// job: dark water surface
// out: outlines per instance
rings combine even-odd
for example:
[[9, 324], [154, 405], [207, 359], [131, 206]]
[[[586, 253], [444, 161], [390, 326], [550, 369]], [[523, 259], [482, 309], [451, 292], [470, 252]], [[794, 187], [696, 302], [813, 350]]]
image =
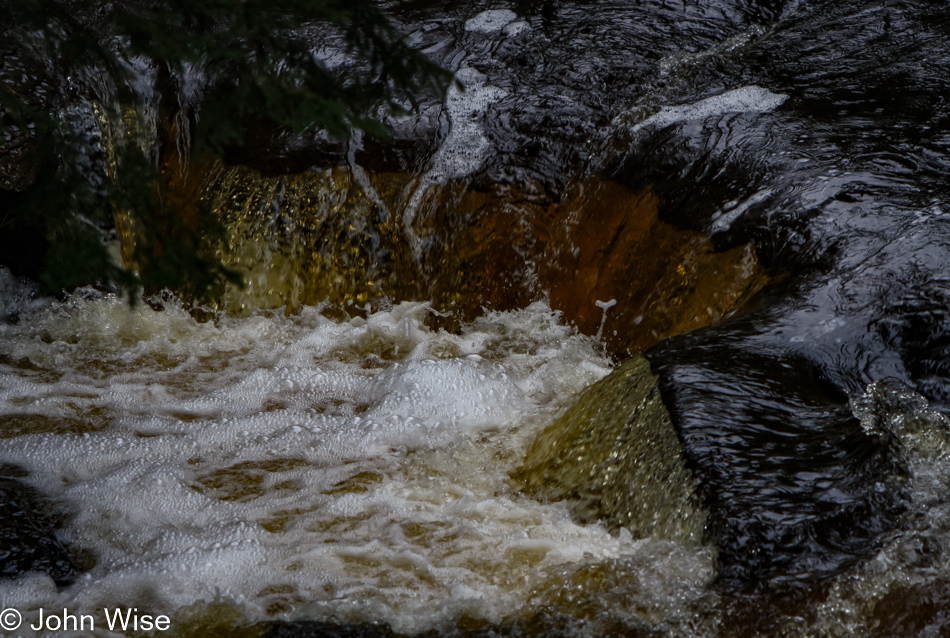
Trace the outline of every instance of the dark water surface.
[[[784, 280], [763, 297], [754, 313], [734, 322], [668, 340], [648, 352], [695, 472], [700, 477], [714, 517], [709, 530], [720, 546], [719, 582], [736, 586], [768, 580], [819, 581], [873, 555], [902, 526], [908, 498], [906, 462], [885, 437], [868, 437], [847, 401], [877, 379], [896, 378], [940, 407], [948, 400], [947, 354], [947, 148], [950, 12], [940, 2], [708, 2], [570, 3], [538, 2], [510, 7], [527, 26], [507, 39], [447, 26], [434, 32], [466, 50], [460, 66], [475, 68], [504, 93], [485, 108], [485, 136], [491, 148], [470, 181], [538, 180], [554, 191], [583, 174], [602, 173], [633, 188], [652, 188], [658, 193], [661, 220], [710, 234], [721, 249], [752, 240], [761, 259]], [[396, 12], [410, 20], [422, 17], [409, 3]]]
[[524, 0], [494, 5], [422, 0], [388, 4], [413, 43], [456, 72], [468, 88], [395, 123], [395, 146], [304, 144], [295, 153], [234, 151], [232, 161], [259, 167], [346, 163], [376, 171], [415, 171], [417, 182], [400, 213], [414, 258], [430, 274], [439, 270], [440, 232], [423, 192], [452, 182], [476, 193], [501, 186], [559, 202], [592, 177], [655, 193], [662, 222], [709, 236], [719, 251], [751, 243], [774, 282], [736, 319], [665, 340], [645, 352], [708, 515], [702, 546], [644, 538], [594, 522], [572, 520], [567, 507], [525, 494], [513, 479], [535, 437], [611, 367], [598, 343], [570, 332], [542, 301], [519, 310], [491, 313], [451, 334], [433, 329], [426, 307], [407, 303], [372, 310], [365, 319], [330, 319], [311, 308], [294, 318], [270, 313], [198, 324], [173, 300], [161, 312], [100, 297], [29, 305], [12, 280], [4, 279], [4, 304], [24, 310], [21, 323], [0, 328], [4, 445], [0, 460], [28, 470], [27, 482], [51, 496], [72, 516], [61, 535], [99, 557], [79, 581], [58, 590], [40, 574], [2, 584], [4, 602], [24, 606], [138, 604], [176, 613], [181, 633], [214, 626], [278, 636], [410, 634], [469, 635], [950, 636], [950, 429], [944, 415], [950, 395], [950, 5], [926, 0], [565, 2]]

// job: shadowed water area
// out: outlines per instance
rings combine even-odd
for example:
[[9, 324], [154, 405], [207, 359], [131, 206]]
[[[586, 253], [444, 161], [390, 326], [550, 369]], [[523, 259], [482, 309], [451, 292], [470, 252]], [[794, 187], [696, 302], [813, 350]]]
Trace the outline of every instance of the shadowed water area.
[[[387, 5], [411, 43], [457, 74], [466, 87], [393, 121], [392, 145], [359, 135], [345, 143], [262, 128], [219, 160], [185, 168], [174, 144], [155, 149], [176, 198], [215, 210], [228, 234], [207, 240], [207, 251], [244, 273], [248, 285], [199, 310], [170, 293], [136, 306], [88, 289], [62, 301], [37, 297], [30, 284], [0, 270], [0, 531], [9, 529], [0, 598], [33, 621], [40, 607], [86, 613], [121, 604], [171, 616], [173, 635], [312, 636], [930, 636], [950, 633], [950, 305], [950, 135], [950, 8], [923, 0], [615, 2], [524, 1], [492, 5], [424, 1]], [[105, 167], [110, 136], [169, 137], [160, 113], [186, 105], [184, 78], [172, 78], [182, 92], [118, 105], [88, 87], [76, 109], [105, 105], [88, 118], [102, 139]], [[120, 217], [117, 226], [126, 260], [139, 231]], [[333, 60], [333, 44], [315, 31], [315, 50]], [[137, 108], [138, 126], [120, 114]]]

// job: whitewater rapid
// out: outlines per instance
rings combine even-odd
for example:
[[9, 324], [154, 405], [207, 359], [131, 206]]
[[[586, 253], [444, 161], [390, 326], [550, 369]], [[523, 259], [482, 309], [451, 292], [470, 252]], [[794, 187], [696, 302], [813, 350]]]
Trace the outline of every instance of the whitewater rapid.
[[[68, 587], [58, 590], [47, 575], [33, 574], [0, 583], [2, 601], [32, 619], [43, 610], [67, 608], [74, 615], [121, 605], [168, 616], [199, 602], [225, 602], [252, 621], [295, 618], [384, 623], [403, 633], [452, 626], [461, 616], [502, 623], [563, 599], [585, 571], [611, 565], [613, 577], [626, 573], [628, 594], [639, 602], [616, 614], [636, 616], [644, 606], [661, 622], [687, 616], [682, 601], [699, 598], [713, 574], [711, 554], [662, 541], [634, 540], [626, 530], [611, 536], [603, 525], [576, 525], [563, 503], [543, 503], [522, 495], [509, 474], [521, 464], [534, 436], [572, 403], [578, 393], [612, 369], [600, 344], [574, 333], [542, 302], [514, 312], [490, 313], [455, 335], [426, 327], [427, 304], [404, 303], [370, 312], [365, 318], [330, 319], [316, 306], [289, 318], [278, 312], [198, 322], [175, 297], [131, 307], [125, 300], [85, 290], [65, 302], [34, 300], [7, 279], [7, 305], [21, 305], [18, 323], [0, 326], [2, 433], [0, 461], [29, 471], [26, 482], [48, 496], [70, 516], [60, 538], [95, 557], [95, 566]], [[599, 596], [594, 585], [586, 603], [575, 595], [578, 616]]]

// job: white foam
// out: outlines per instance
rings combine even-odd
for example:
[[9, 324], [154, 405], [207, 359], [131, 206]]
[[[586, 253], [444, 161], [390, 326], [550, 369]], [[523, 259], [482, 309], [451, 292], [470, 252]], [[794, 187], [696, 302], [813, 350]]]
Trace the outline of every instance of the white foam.
[[510, 23], [503, 28], [504, 34], [510, 37], [512, 37], [531, 30], [531, 29], [527, 22], [523, 21], [516, 21]]
[[755, 192], [743, 200], [729, 202], [719, 211], [712, 216], [712, 223], [710, 229], [711, 234], [725, 231], [731, 228], [731, 225], [737, 220], [750, 208], [755, 205], [759, 204], [768, 199], [773, 193], [772, 189], [767, 188]]
[[466, 21], [464, 27], [466, 31], [489, 34], [498, 32], [516, 20], [517, 16], [513, 11], [505, 9], [499, 9], [495, 10], [487, 10], [480, 13]]
[[412, 227], [418, 207], [429, 188], [451, 179], [462, 178], [475, 172], [482, 164], [491, 150], [491, 144], [484, 134], [482, 121], [489, 107], [496, 102], [507, 96], [507, 92], [488, 83], [486, 76], [473, 68], [465, 67], [457, 71], [456, 78], [464, 84], [464, 91], [453, 84], [448, 91], [445, 106], [450, 122], [450, 131], [433, 157], [429, 169], [413, 186], [414, 190], [403, 212], [406, 233], [418, 260], [421, 249], [420, 242]]
[[456, 76], [465, 86], [464, 91], [460, 91], [455, 85], [451, 87], [445, 104], [451, 121], [451, 131], [433, 159], [432, 171], [442, 179], [460, 177], [467, 175], [479, 168], [487, 155], [490, 145], [484, 134], [481, 120], [490, 105], [505, 97], [507, 92], [488, 83], [486, 76], [475, 69], [467, 67], [459, 70]]
[[[0, 354], [29, 360], [34, 368], [23, 372], [7, 366], [0, 394], [3, 413], [106, 419], [105, 428], [86, 432], [33, 434], [4, 440], [0, 460], [27, 468], [30, 483], [63, 504], [73, 516], [64, 532], [65, 540], [94, 552], [99, 564], [75, 585], [58, 592], [46, 576], [0, 582], [0, 598], [34, 618], [38, 607], [84, 613], [121, 604], [167, 615], [196, 601], [227, 600], [261, 619], [273, 604], [285, 604], [289, 616], [388, 623], [407, 633], [440, 626], [464, 614], [496, 621], [533, 604], [546, 605], [537, 587], [556, 587], [549, 570], [635, 556], [648, 563], [667, 551], [660, 546], [573, 523], [562, 504], [544, 504], [518, 494], [509, 477], [535, 435], [587, 385], [607, 374], [610, 366], [595, 342], [573, 334], [544, 303], [518, 312], [489, 314], [457, 335], [426, 328], [426, 305], [405, 303], [362, 319], [332, 321], [311, 308], [290, 319], [279, 314], [197, 323], [175, 302], [159, 312], [108, 297], [55, 304], [0, 330]], [[671, 602], [711, 573], [711, 557], [691, 554], [694, 565], [675, 578]]]
[[749, 85], [689, 104], [663, 107], [656, 113], [629, 128], [631, 132], [637, 132], [646, 128], [664, 128], [677, 123], [704, 119], [729, 113], [755, 112], [760, 113], [769, 112], [779, 107], [788, 99], [787, 95], [774, 93], [759, 86]]

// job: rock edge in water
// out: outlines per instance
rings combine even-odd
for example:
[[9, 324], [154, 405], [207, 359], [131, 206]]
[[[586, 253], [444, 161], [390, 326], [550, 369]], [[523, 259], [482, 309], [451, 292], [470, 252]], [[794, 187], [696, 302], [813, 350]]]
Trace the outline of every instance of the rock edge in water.
[[582, 393], [575, 404], [537, 438], [517, 476], [533, 495], [552, 501], [568, 500], [575, 519], [587, 523], [603, 518], [611, 528], [625, 527], [636, 537], [650, 537], [671, 540], [687, 545], [699, 545], [703, 540], [706, 515], [697, 495], [698, 485], [682, 456], [681, 445], [660, 394], [657, 376], [651, 372], [649, 363], [644, 357], [634, 357]]
[[74, 582], [81, 568], [76, 562], [70, 550], [55, 536], [61, 517], [50, 502], [40, 492], [19, 480], [27, 474], [19, 468], [3, 465], [0, 469], [0, 578], [17, 578], [28, 572], [39, 572], [48, 574], [58, 586], [65, 586]]

